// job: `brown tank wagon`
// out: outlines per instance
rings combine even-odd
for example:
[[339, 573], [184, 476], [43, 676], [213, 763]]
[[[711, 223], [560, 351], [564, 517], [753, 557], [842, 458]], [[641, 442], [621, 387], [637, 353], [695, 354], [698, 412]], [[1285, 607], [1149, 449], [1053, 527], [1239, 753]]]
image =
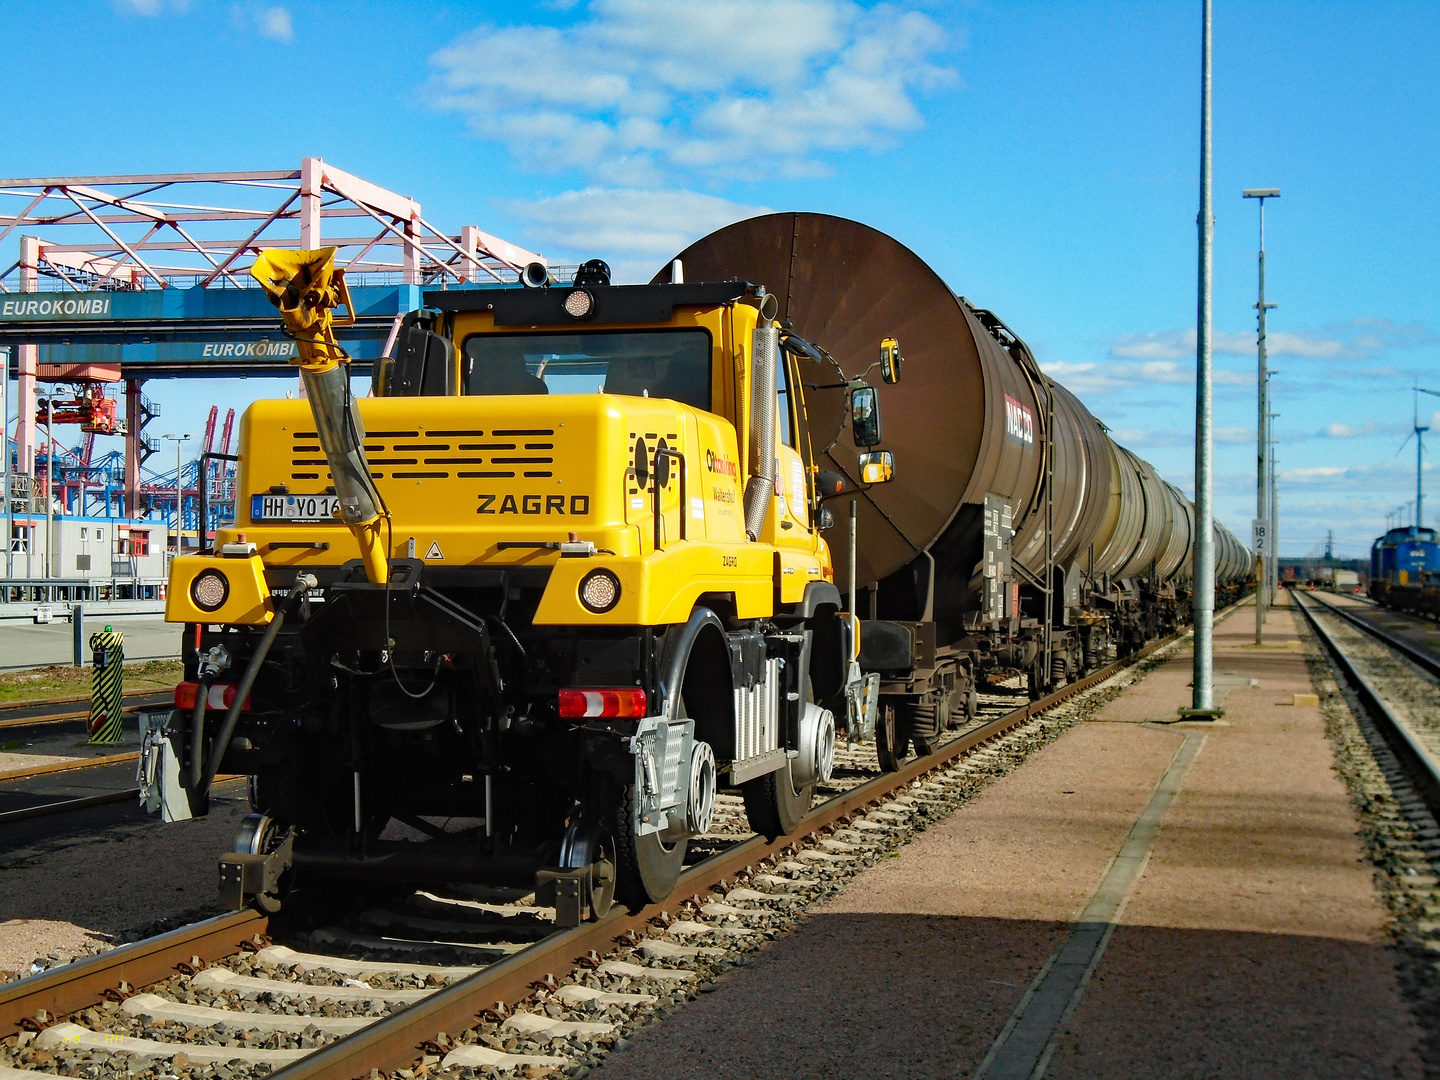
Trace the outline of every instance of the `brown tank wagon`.
[[[781, 213], [740, 221], [698, 241], [676, 256], [687, 279], [761, 282], [778, 297], [781, 326], [825, 351], [824, 363], [802, 364], [806, 411], [817, 469], [843, 477], [839, 492], [825, 497], [837, 520], [855, 512], [854, 594], [836, 580], [861, 622], [860, 665], [879, 682], [881, 754], [898, 764], [911, 744], [921, 753], [944, 726], [972, 711], [978, 684], [1024, 671], [1035, 696], [1188, 621], [1195, 534], [1195, 507], [1148, 463], [1118, 444], [1073, 394], [1043, 374], [1027, 345], [996, 316], [955, 293], [923, 260], [893, 238], [855, 221], [820, 214]], [[850, 421], [850, 392], [875, 365], [875, 341], [894, 337], [903, 351], [903, 378], [874, 387], [886, 422], [880, 447], [895, 455], [893, 482], [862, 484], [860, 444], [842, 435]], [[1217, 591], [1236, 595], [1249, 585], [1250, 555], [1227, 529], [1214, 526]], [[831, 533], [841, 567], [845, 566], [843, 526]]]

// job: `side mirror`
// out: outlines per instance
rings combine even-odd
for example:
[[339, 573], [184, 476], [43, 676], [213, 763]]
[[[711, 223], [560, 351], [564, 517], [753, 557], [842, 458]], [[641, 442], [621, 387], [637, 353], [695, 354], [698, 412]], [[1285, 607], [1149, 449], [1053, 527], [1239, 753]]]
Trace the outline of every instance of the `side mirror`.
[[819, 509], [817, 517], [817, 526], [820, 531], [825, 531], [834, 527], [835, 523], [835, 519], [832, 511], [827, 507], [822, 506]]
[[869, 485], [890, 482], [894, 475], [894, 456], [892, 451], [869, 451], [858, 456], [862, 483]]
[[887, 384], [895, 384], [900, 381], [903, 358], [900, 351], [897, 339], [890, 337], [882, 339], [880, 347], [880, 365], [883, 381]]
[[881, 442], [881, 423], [877, 390], [869, 386], [861, 386], [851, 392], [851, 410], [853, 442], [859, 447], [873, 447]]

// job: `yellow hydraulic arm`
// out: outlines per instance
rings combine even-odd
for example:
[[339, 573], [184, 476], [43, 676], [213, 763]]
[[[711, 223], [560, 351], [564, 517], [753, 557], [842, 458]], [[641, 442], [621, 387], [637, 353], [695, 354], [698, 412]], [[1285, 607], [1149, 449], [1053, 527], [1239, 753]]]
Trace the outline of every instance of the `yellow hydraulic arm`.
[[[363, 448], [364, 427], [349, 391], [348, 355], [338, 344], [332, 327], [355, 322], [355, 312], [342, 271], [334, 266], [335, 247], [309, 251], [265, 249], [249, 271], [280, 311], [284, 325], [297, 342], [298, 357], [293, 361], [300, 371], [339, 502], [341, 518], [356, 537], [369, 581], [380, 584], [388, 582], [388, 554], [381, 539], [383, 502], [372, 481]], [[348, 315], [337, 321], [333, 311], [344, 306]]]

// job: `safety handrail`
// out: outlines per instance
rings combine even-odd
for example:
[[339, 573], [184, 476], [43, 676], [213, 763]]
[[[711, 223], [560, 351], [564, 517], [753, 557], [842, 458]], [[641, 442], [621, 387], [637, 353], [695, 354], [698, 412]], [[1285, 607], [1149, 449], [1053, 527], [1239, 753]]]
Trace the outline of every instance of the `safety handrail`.
[[655, 450], [655, 477], [656, 481], [653, 492], [654, 546], [656, 553], [662, 550], [663, 521], [661, 507], [661, 500], [664, 487], [659, 481], [659, 462], [661, 458], [672, 458], [678, 463], [680, 540], [688, 539], [687, 523], [688, 507], [686, 469], [686, 461], [682, 452], [662, 446]]
[[[237, 462], [241, 460], [239, 455], [207, 451], [200, 456], [198, 480], [199, 496], [197, 552], [204, 554], [207, 550], [213, 552], [213, 545], [207, 549], [208, 523], [208, 491], [209, 463], [214, 460]], [[238, 518], [239, 508], [237, 499], [236, 513]], [[179, 516], [177, 507], [177, 524]]]

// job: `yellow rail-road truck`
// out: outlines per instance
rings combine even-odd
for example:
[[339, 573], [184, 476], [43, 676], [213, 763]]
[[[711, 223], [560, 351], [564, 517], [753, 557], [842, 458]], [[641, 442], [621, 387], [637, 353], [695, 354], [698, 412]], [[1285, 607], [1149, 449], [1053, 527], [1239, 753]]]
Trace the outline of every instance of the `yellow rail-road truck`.
[[[739, 281], [613, 286], [604, 262], [587, 262], [566, 286], [532, 265], [520, 286], [425, 291], [425, 307], [405, 317], [390, 357], [376, 364], [371, 395], [358, 400], [332, 328], [351, 316], [343, 278], [326, 251], [266, 251], [253, 268], [298, 344], [305, 399], [257, 401], [243, 415], [234, 524], [217, 530], [213, 551], [174, 560], [165, 617], [183, 625], [185, 673], [165, 735], [191, 812], [203, 814], [216, 773], [249, 775], [252, 811], [220, 869], [222, 895], [273, 909], [289, 888], [385, 889], [460, 882], [532, 887], [563, 923], [667, 897], [684, 865], [689, 842], [709, 828], [717, 790], [741, 792], [751, 828], [772, 838], [794, 830], [832, 767], [837, 725], [857, 739], [874, 723], [876, 680], [860, 676], [856, 625], [842, 607], [819, 491], [837, 491], [842, 479], [815, 468], [802, 384], [844, 390], [865, 482], [885, 482], [895, 463], [880, 450], [876, 388], [843, 376], [825, 351], [786, 332], [763, 285]], [[899, 378], [899, 348], [876, 341], [882, 377]]]

